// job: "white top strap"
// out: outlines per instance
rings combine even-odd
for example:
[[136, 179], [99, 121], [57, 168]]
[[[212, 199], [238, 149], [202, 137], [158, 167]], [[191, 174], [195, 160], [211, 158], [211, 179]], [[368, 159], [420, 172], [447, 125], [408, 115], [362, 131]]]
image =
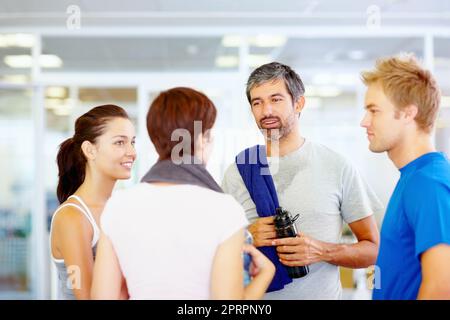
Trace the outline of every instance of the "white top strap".
[[[62, 205], [59, 207], [57, 209], [54, 213], [51, 221], [50, 230], [50, 237], [49, 241], [50, 247], [50, 254], [52, 259], [57, 262], [62, 262], [65, 260], [61, 259], [57, 259], [53, 256], [52, 245], [52, 235], [53, 223], [56, 216], [59, 211], [64, 208], [69, 206], [77, 208], [80, 211], [84, 214], [89, 221], [90, 221], [89, 218], [85, 212], [83, 208], [82, 208], [76, 204], [72, 203], [67, 203], [63, 205]], [[93, 246], [95, 245], [92, 241], [91, 245]]]
[[94, 244], [98, 241], [100, 234], [100, 229], [97, 224], [94, 217], [88, 207], [81, 198], [81, 197], [75, 195], [71, 195], [68, 199], [73, 198], [77, 200], [81, 205], [84, 209], [84, 212], [87, 216], [93, 227], [94, 231], [94, 235], [93, 240]]
[[90, 220], [94, 222], [96, 225], [95, 220], [91, 212], [87, 206], [84, 202], [80, 197], [75, 195], [72, 195], [67, 198], [70, 199], [72, 198], [77, 200], [83, 208], [85, 212], [89, 216]]
[[100, 231], [95, 220], [87, 207], [84, 203], [79, 197], [75, 196], [70, 196], [69, 198], [73, 197], [80, 202], [81, 206], [74, 203], [68, 203], [64, 204], [57, 208], [53, 215], [51, 222], [50, 231], [50, 251], [51, 257], [54, 261], [59, 262], [63, 262], [63, 259], [58, 259], [54, 258], [51, 244], [52, 244], [51, 238], [54, 219], [56, 215], [62, 208], [70, 206], [76, 208], [81, 211], [91, 224], [93, 229], [93, 238], [91, 244], [92, 249], [96, 245], [99, 239], [100, 235]]

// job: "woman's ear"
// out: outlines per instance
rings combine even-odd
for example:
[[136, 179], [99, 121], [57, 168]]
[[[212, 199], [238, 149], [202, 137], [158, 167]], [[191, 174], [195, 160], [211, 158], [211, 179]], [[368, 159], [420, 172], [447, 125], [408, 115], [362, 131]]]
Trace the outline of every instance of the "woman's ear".
[[198, 151], [202, 151], [203, 147], [204, 139], [203, 141], [204, 137], [203, 133], [200, 133], [196, 135], [198, 136], [194, 136], [195, 141], [194, 142], [194, 153], [195, 155]]
[[95, 160], [97, 151], [95, 145], [91, 143], [92, 142], [85, 140], [81, 145], [81, 149], [86, 159], [91, 160]]
[[208, 129], [208, 131], [207, 129], [203, 135], [203, 139], [204, 143], [210, 143], [214, 140], [213, 139], [212, 129]]

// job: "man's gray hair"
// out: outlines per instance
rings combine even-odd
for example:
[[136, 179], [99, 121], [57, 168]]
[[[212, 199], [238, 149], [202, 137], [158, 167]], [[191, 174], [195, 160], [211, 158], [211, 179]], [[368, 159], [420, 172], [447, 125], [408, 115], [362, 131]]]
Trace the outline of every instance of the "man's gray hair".
[[271, 62], [263, 65], [254, 70], [249, 77], [246, 87], [246, 94], [249, 102], [251, 105], [251, 99], [250, 92], [253, 88], [270, 81], [280, 80], [283, 79], [286, 85], [288, 91], [292, 99], [295, 103], [300, 97], [304, 95], [305, 91], [304, 85], [301, 79], [297, 73], [288, 66], [277, 62]]

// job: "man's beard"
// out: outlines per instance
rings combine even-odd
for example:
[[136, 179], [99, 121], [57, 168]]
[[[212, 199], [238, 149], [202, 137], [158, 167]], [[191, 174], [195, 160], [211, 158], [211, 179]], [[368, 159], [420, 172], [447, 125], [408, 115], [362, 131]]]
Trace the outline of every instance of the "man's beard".
[[273, 129], [261, 129], [261, 131], [264, 137], [268, 140], [273, 142], [274, 141], [278, 141], [283, 137], [282, 128], [277, 128]]
[[270, 141], [278, 141], [286, 137], [292, 132], [294, 124], [295, 116], [294, 112], [286, 118], [285, 125], [283, 125], [283, 121], [278, 117], [277, 117], [280, 124], [280, 128], [267, 129], [263, 128], [261, 124], [260, 126], [260, 130], [265, 138]]

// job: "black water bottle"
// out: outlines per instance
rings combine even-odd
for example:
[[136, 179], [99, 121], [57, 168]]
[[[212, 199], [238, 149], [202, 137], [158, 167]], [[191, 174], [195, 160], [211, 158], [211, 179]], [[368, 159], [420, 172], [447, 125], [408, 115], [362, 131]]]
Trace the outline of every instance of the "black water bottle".
[[[297, 235], [297, 229], [295, 225], [295, 222], [299, 217], [298, 213], [293, 219], [288, 210], [283, 210], [280, 206], [276, 210], [276, 214], [274, 220], [275, 227], [277, 238], [296, 237]], [[308, 266], [300, 266], [290, 267], [286, 266], [288, 273], [291, 278], [300, 278], [306, 276], [309, 272]]]

